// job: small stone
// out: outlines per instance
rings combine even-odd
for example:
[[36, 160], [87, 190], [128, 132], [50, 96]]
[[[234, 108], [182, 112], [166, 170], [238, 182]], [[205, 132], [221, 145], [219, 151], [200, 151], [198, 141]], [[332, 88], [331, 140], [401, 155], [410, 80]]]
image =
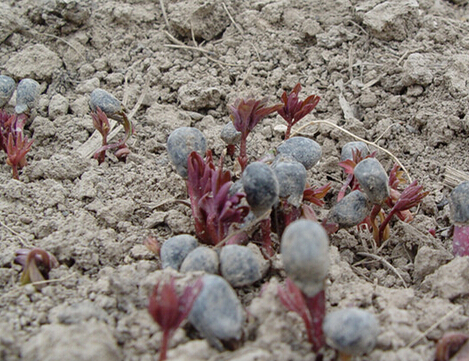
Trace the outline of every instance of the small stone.
[[324, 320], [323, 329], [328, 343], [343, 354], [349, 356], [362, 355], [371, 352], [375, 347], [377, 338], [380, 332], [379, 324], [374, 315], [364, 310], [356, 308], [350, 308], [332, 312], [327, 314]]
[[43, 80], [48, 81], [52, 78], [52, 74], [58, 69], [62, 69], [62, 61], [57, 54], [42, 44], [38, 44], [27, 47], [18, 53], [10, 58], [5, 64], [5, 68], [8, 73], [13, 75], [16, 78], [32, 78], [43, 81]]
[[221, 351], [224, 349], [223, 344], [237, 343], [241, 340], [245, 315], [242, 305], [236, 294], [227, 281], [222, 277], [215, 275], [206, 275], [202, 278], [204, 287], [194, 303], [188, 318], [190, 323], [206, 338], [211, 345]]
[[240, 287], [250, 285], [256, 282], [262, 278], [262, 275], [258, 259], [248, 247], [237, 245], [227, 245], [222, 248], [220, 255], [220, 265], [221, 275], [234, 287]]
[[162, 264], [162, 268], [170, 267], [178, 271], [180, 267], [187, 255], [196, 248], [197, 248], [198, 244], [197, 239], [191, 235], [186, 234], [182, 234], [170, 238], [164, 242], [161, 248], [160, 255]]
[[372, 9], [363, 15], [363, 22], [370, 30], [371, 34], [377, 38], [384, 40], [394, 40], [401, 41], [405, 39], [410, 31], [418, 24], [418, 16], [419, 3], [415, 0], [395, 0], [391, 1], [386, 1], [378, 4]]
[[4, 107], [9, 101], [11, 98], [14, 92], [16, 83], [15, 82], [11, 77], [3, 75], [0, 75], [0, 108]]
[[167, 143], [167, 150], [172, 163], [175, 165], [177, 173], [183, 178], [187, 178], [188, 174], [187, 169], [188, 158], [191, 152], [195, 151], [201, 155], [205, 155], [206, 149], [206, 139], [202, 132], [195, 128], [189, 127], [180, 127], [173, 131], [168, 138]]
[[407, 86], [416, 85], [427, 86], [432, 83], [433, 76], [429, 62], [427, 58], [423, 55], [419, 53], [412, 53], [407, 59], [404, 64], [403, 85]]
[[191, 82], [181, 86], [178, 90], [178, 99], [179, 99], [181, 108], [192, 111], [197, 111], [201, 109], [207, 109], [216, 108], [220, 104], [221, 100], [221, 91], [216, 87], [207, 87], [205, 83], [199, 82]]
[[[103, 91], [105, 90], [99, 89], [100, 85], [100, 79], [97, 77], [92, 77], [92, 78], [81, 81], [76, 88], [76, 92], [80, 94], [87, 94], [91, 93], [95, 90]], [[100, 96], [104, 96], [102, 92], [100, 94], [99, 92], [94, 95], [97, 97], [99, 93]], [[118, 99], [116, 99], [111, 95], [116, 101]], [[95, 107], [91, 109], [95, 110]]]
[[55, 94], [50, 100], [48, 114], [49, 112], [49, 117], [53, 120], [68, 113], [69, 103], [68, 99], [60, 94]]
[[21, 114], [31, 110], [36, 107], [39, 95], [40, 90], [40, 86], [38, 82], [32, 79], [27, 78], [20, 81], [17, 88], [17, 97], [15, 111], [17, 114]]
[[218, 274], [219, 266], [219, 260], [217, 252], [210, 248], [206, 247], [197, 247], [188, 254], [185, 258], [180, 267], [180, 271], [184, 273], [196, 271], [203, 271], [207, 273], [214, 274]]
[[303, 137], [296, 137], [290, 138], [283, 143], [277, 149], [280, 154], [290, 156], [298, 162], [302, 164], [307, 170], [312, 168], [313, 166], [317, 164], [321, 157], [322, 153], [321, 147], [318, 143], [311, 139]]

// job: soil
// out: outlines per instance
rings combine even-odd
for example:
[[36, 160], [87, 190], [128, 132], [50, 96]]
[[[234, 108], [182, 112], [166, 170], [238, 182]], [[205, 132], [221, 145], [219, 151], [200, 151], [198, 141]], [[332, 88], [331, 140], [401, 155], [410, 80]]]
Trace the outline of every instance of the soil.
[[[162, 241], [175, 234], [195, 234], [189, 208], [176, 200], [187, 200], [185, 184], [170, 164], [165, 145], [170, 132], [180, 126], [193, 126], [203, 131], [217, 160], [225, 147], [218, 134], [229, 119], [228, 105], [241, 96], [269, 97], [272, 104], [299, 82], [303, 87], [300, 98], [316, 93], [322, 98], [314, 112], [297, 124], [296, 129], [312, 120], [327, 120], [393, 153], [429, 193], [411, 223], [393, 222], [391, 239], [377, 250], [369, 233], [355, 230], [341, 230], [330, 237], [331, 266], [327, 283], [327, 311], [352, 306], [364, 308], [377, 315], [381, 329], [376, 349], [359, 360], [433, 360], [436, 341], [449, 331], [469, 332], [469, 258], [453, 258], [449, 222], [447, 167], [468, 171], [469, 93], [469, 6], [466, 1], [422, 0], [368, 1], [346, 0], [320, 1], [302, 0], [150, 1], [6, 0], [0, 4], [0, 73], [18, 80], [29, 76], [41, 83], [42, 91], [36, 112], [25, 133], [35, 140], [19, 179], [14, 181], [4, 153], [0, 154], [0, 360], [157, 360], [162, 332], [146, 311], [147, 299], [154, 284], [168, 273], [182, 279], [190, 276], [160, 269], [159, 259], [142, 244], [150, 235]], [[215, 351], [187, 325], [177, 331], [171, 342], [168, 360], [315, 360], [300, 317], [281, 306], [275, 290], [285, 277], [278, 254], [268, 275], [256, 285], [235, 290], [249, 313], [244, 342], [236, 351]], [[100, 146], [90, 117], [89, 93], [98, 86], [120, 98], [132, 114], [135, 132], [128, 145], [131, 151], [126, 163], [119, 162], [110, 151], [102, 166], [89, 155]], [[322, 160], [308, 174], [308, 182], [319, 186], [331, 181], [333, 188], [318, 214], [321, 219], [333, 205], [343, 177], [339, 162], [341, 146], [355, 138], [326, 124], [316, 124], [300, 131], [322, 145]], [[38, 292], [32, 285], [19, 286], [21, 267], [13, 263], [18, 248], [40, 247], [55, 255], [61, 266], [51, 271], [50, 282]], [[279, 116], [270, 116], [254, 129], [247, 147], [252, 161], [281, 143], [285, 124]], [[381, 149], [377, 157], [389, 171], [395, 161]], [[332, 360], [337, 356], [327, 347], [323, 359]], [[14, 96], [4, 110], [12, 113], [15, 103]], [[435, 228], [436, 238], [428, 232]]]

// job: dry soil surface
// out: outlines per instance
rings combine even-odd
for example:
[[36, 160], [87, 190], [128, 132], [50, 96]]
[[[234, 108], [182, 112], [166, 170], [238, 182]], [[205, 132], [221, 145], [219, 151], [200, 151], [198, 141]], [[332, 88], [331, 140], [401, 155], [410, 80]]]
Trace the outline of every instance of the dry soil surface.
[[[34, 119], [26, 127], [26, 134], [35, 139], [19, 181], [13, 179], [4, 154], [0, 154], [0, 360], [157, 360], [162, 333], [146, 311], [147, 298], [156, 281], [168, 273], [181, 277], [177, 272], [160, 270], [159, 261], [142, 243], [150, 235], [162, 241], [176, 234], [194, 232], [189, 208], [173, 200], [187, 200], [185, 184], [169, 161], [165, 144], [170, 131], [182, 126], [193, 126], [204, 132], [217, 160], [224, 148], [218, 134], [229, 118], [227, 106], [240, 96], [269, 97], [272, 104], [299, 82], [303, 87], [301, 98], [313, 93], [322, 97], [318, 107], [297, 126], [313, 120], [327, 120], [392, 152], [404, 164], [412, 179], [417, 179], [430, 192], [410, 224], [394, 221], [390, 240], [377, 251], [368, 232], [340, 231], [331, 237], [327, 311], [350, 306], [365, 308], [376, 315], [382, 328], [375, 350], [360, 360], [433, 360], [436, 341], [447, 331], [469, 332], [469, 259], [453, 257], [449, 233], [447, 166], [468, 172], [469, 92], [469, 8], [465, 1], [423, 0], [330, 0], [275, 0], [175, 1], [7, 0], [0, 3], [0, 73], [18, 80], [29, 76], [40, 82], [42, 92]], [[176, 332], [168, 355], [171, 360], [315, 360], [301, 320], [295, 313], [287, 312], [277, 299], [276, 286], [283, 283], [285, 275], [277, 255], [271, 272], [258, 284], [236, 290], [249, 314], [243, 346], [234, 351], [216, 352], [187, 325]], [[131, 152], [126, 163], [119, 162], [111, 153], [101, 166], [89, 155], [98, 147], [88, 105], [90, 92], [100, 86], [122, 100], [132, 114], [136, 132], [129, 144]], [[333, 182], [323, 210], [318, 209], [320, 219], [333, 204], [343, 178], [338, 162], [341, 146], [354, 138], [324, 123], [301, 130], [322, 145], [323, 158], [308, 174], [308, 182], [317, 185]], [[51, 282], [38, 293], [33, 286], [20, 287], [20, 267], [12, 263], [17, 249], [34, 246], [55, 254], [61, 265], [50, 273]], [[253, 160], [282, 142], [283, 119], [272, 115], [254, 129], [247, 147]], [[377, 156], [389, 171], [394, 161], [381, 149]], [[327, 347], [323, 359], [332, 360], [336, 353]], [[15, 98], [4, 108], [12, 113]], [[427, 231], [436, 228], [436, 238]]]

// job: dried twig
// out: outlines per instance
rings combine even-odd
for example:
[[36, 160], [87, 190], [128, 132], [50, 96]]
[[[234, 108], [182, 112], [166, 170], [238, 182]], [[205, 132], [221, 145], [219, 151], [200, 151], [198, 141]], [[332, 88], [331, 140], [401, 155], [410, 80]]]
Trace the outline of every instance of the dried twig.
[[23, 237], [21, 237], [19, 233], [14, 230], [10, 227], [5, 224], [1, 221], [0, 220], [0, 225], [2, 226], [18, 238], [22, 246], [26, 248], [32, 248], [33, 246], [28, 243]]
[[235, 21], [229, 12], [225, 3], [223, 2], [222, 1], [222, 5], [226, 13], [230, 20], [237, 30], [243, 37], [244, 33], [244, 32], [240, 25], [235, 22]]
[[461, 307], [455, 307], [451, 310], [448, 312], [431, 326], [423, 333], [417, 337], [412, 340], [406, 347], [410, 348], [417, 344], [419, 342], [424, 338], [444, 321], [449, 317], [451, 316], [457, 311], [461, 310], [462, 305]]
[[465, 181], [469, 181], [469, 174], [466, 173], [458, 170], [451, 167], [446, 167], [445, 174], [444, 184], [449, 187], [453, 188], [460, 184], [460, 183]]
[[164, 2], [163, 0], [160, 0], [160, 4], [162, 11], [163, 17], [165, 21], [166, 25], [169, 31], [171, 29], [166, 12]]
[[394, 266], [393, 266], [387, 261], [382, 257], [374, 254], [363, 252], [358, 252], [357, 255], [368, 257], [380, 261], [383, 265], [389, 269], [398, 276], [398, 278], [402, 281], [405, 288], [409, 288], [408, 287], [405, 281]]

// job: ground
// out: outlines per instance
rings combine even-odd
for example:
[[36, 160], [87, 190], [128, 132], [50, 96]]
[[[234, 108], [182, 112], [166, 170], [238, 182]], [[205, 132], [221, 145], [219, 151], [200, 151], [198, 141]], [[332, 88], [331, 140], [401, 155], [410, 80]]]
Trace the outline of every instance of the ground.
[[[29, 76], [40, 82], [42, 92], [34, 118], [26, 127], [26, 134], [35, 140], [19, 179], [13, 181], [5, 154], [0, 154], [0, 357], [5, 360], [157, 360], [162, 332], [146, 312], [147, 297], [156, 281], [171, 271], [160, 271], [158, 259], [142, 243], [151, 235], [162, 241], [176, 234], [194, 232], [189, 208], [175, 200], [187, 200], [185, 185], [170, 163], [165, 146], [169, 132], [181, 126], [193, 126], [204, 132], [217, 160], [225, 147], [218, 135], [229, 118], [228, 106], [241, 96], [268, 97], [271, 104], [278, 102], [283, 91], [290, 91], [299, 81], [303, 88], [299, 98], [315, 93], [321, 97], [318, 107], [295, 128], [314, 120], [327, 120], [391, 152], [429, 193], [411, 223], [393, 222], [391, 239], [377, 250], [369, 234], [352, 229], [330, 236], [331, 266], [327, 283], [327, 311], [350, 306], [365, 308], [377, 316], [381, 329], [376, 349], [360, 360], [433, 360], [436, 341], [448, 331], [468, 332], [469, 263], [467, 257], [453, 258], [447, 197], [451, 189], [448, 167], [469, 172], [468, 148], [469, 8], [465, 1], [423, 0], [367, 1], [345, 0], [326, 1], [286, 0], [169, 1], [129, 0], [123, 1], [59, 0], [55, 1], [9, 0], [0, 4], [0, 73], [18, 80]], [[235, 351], [217, 352], [187, 326], [178, 330], [170, 345], [169, 360], [315, 360], [300, 318], [282, 307], [274, 291], [285, 277], [277, 254], [271, 272], [258, 284], [236, 290], [250, 316], [243, 345]], [[122, 100], [133, 117], [135, 132], [129, 143], [131, 152], [126, 163], [118, 162], [111, 152], [101, 166], [90, 156], [99, 145], [90, 117], [89, 93], [100, 86]], [[322, 161], [308, 173], [308, 182], [317, 185], [333, 182], [324, 209], [316, 209], [321, 219], [332, 206], [343, 178], [338, 164], [341, 146], [355, 138], [327, 124], [316, 124], [300, 131], [322, 145]], [[40, 247], [54, 254], [61, 265], [50, 273], [51, 282], [38, 293], [33, 286], [20, 287], [20, 267], [12, 263], [18, 248]], [[252, 161], [282, 142], [283, 119], [272, 115], [255, 128], [247, 144]], [[378, 158], [388, 171], [395, 161], [384, 150], [378, 150]], [[334, 360], [334, 352], [327, 348], [323, 359]], [[12, 113], [15, 98], [4, 109]], [[428, 232], [435, 228], [436, 238]]]

